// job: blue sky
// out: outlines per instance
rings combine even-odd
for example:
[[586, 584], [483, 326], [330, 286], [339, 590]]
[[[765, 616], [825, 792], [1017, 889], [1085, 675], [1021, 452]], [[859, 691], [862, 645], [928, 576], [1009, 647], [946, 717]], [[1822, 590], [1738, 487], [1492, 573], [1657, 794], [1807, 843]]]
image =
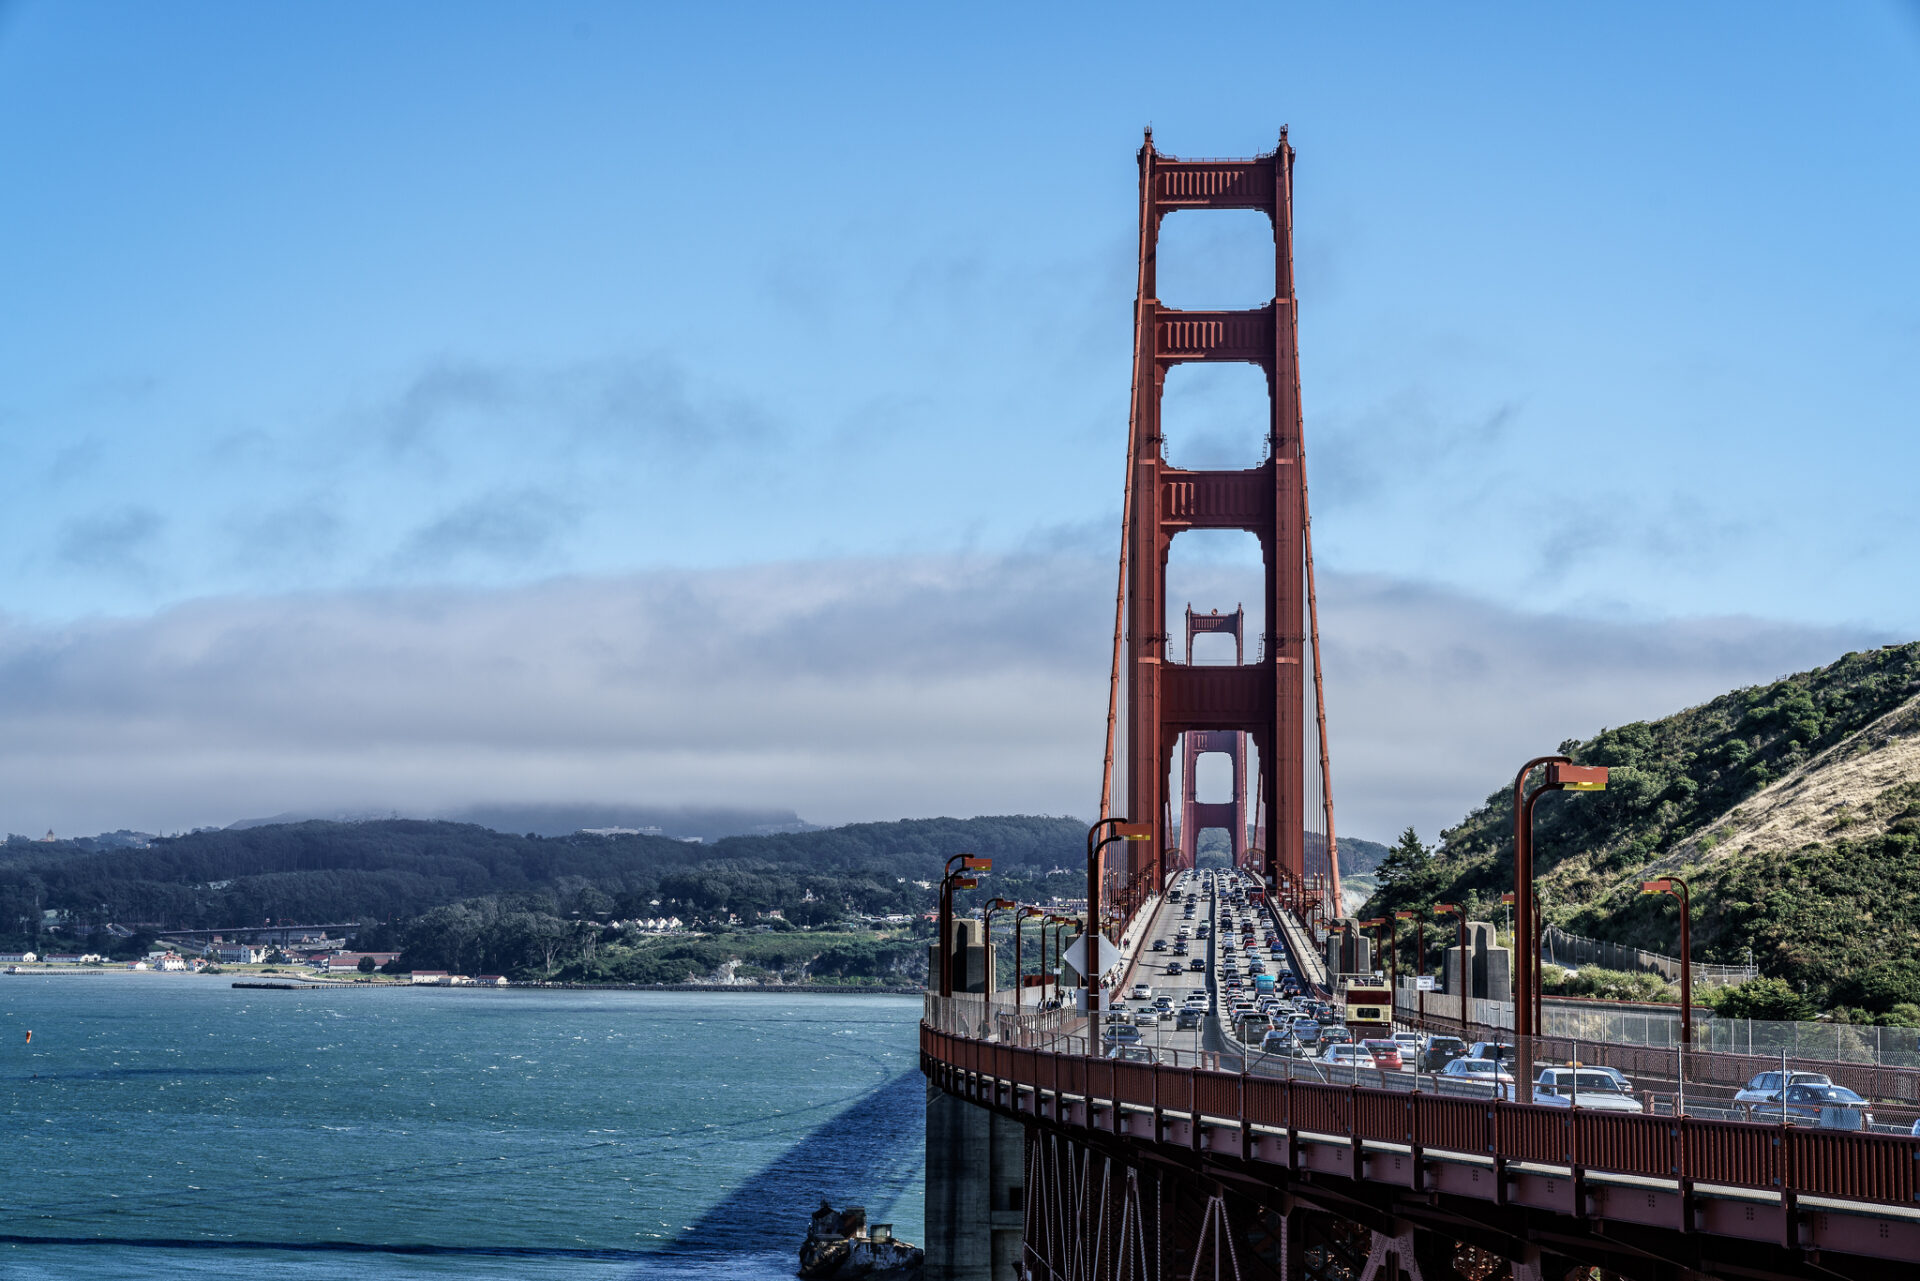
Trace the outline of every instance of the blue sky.
[[[43, 773], [0, 787], [0, 824], [189, 824], [307, 803], [427, 805], [495, 797], [709, 800], [741, 787], [826, 821], [943, 809], [1085, 811], [1104, 692], [1097, 583], [1114, 555], [1125, 413], [1139, 128], [1177, 155], [1252, 155], [1292, 127], [1309, 459], [1321, 567], [1356, 599], [1451, 600], [1493, 644], [1518, 626], [1715, 639], [1715, 662], [1635, 672], [1559, 715], [1557, 740], [1920, 629], [1912, 487], [1920, 452], [1920, 12], [1908, 5], [1420, 9], [1217, 8], [1167, 30], [1149, 7], [0, 5], [0, 570], [0, 691], [15, 690], [16, 724], [65, 741]], [[571, 681], [578, 653], [526, 639], [564, 631], [594, 653], [625, 642], [582, 621], [580, 602], [609, 594], [738, 605], [786, 653], [825, 606], [763, 584], [851, 584], [977, 629], [993, 566], [1048, 564], [1024, 604], [1003, 593], [1005, 662], [1054, 674], [1004, 711], [1068, 724], [1043, 787], [982, 729], [982, 766], [946, 791], [793, 742], [785, 761], [743, 776], [765, 729], [697, 703], [652, 717], [681, 773], [648, 756], [595, 776], [593, 701], [543, 745], [499, 727], [497, 772], [434, 773], [424, 758], [471, 742], [464, 713], [500, 665]], [[395, 741], [314, 727], [343, 684], [375, 685], [397, 665], [379, 646], [264, 717], [154, 729], [156, 687], [191, 688], [178, 668], [152, 668], [158, 636], [258, 636], [295, 618], [360, 619], [373, 638], [449, 599], [500, 620], [441, 639], [475, 666], [413, 723], [439, 725], [402, 771], [353, 765]], [[958, 658], [928, 685], [928, 642], [877, 612], [813, 643], [869, 653], [864, 672], [767, 671], [768, 686], [816, 679], [847, 743], [880, 741], [949, 781], [964, 762], [910, 753], [982, 696]], [[1186, 214], [1168, 221], [1160, 293], [1178, 306], [1263, 302], [1259, 220]], [[1169, 388], [1170, 447], [1227, 462], [1252, 439], [1244, 379], [1208, 369]], [[1355, 658], [1374, 633], [1328, 651], [1353, 743], [1397, 736]], [[1335, 700], [1336, 775], [1376, 836], [1402, 821], [1362, 751], [1344, 774]], [[1431, 830], [1488, 790], [1464, 771], [1405, 817]], [[1243, 551], [1181, 548], [1230, 597]], [[629, 653], [632, 672], [667, 669], [697, 633]], [[220, 741], [221, 756], [157, 773], [153, 756]], [[1484, 759], [1529, 754], [1489, 723]], [[234, 677], [194, 649], [212, 688]]]

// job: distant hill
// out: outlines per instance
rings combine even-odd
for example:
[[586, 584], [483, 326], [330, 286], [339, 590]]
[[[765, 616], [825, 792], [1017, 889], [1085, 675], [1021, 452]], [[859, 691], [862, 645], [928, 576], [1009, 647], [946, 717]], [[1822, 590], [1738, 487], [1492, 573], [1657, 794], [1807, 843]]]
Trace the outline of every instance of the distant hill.
[[154, 840], [144, 849], [96, 850], [71, 842], [8, 841], [0, 850], [0, 940], [33, 936], [44, 909], [69, 912], [80, 922], [155, 922], [178, 928], [236, 925], [272, 918], [316, 922], [391, 921], [480, 896], [518, 896], [591, 916], [658, 916], [654, 900], [704, 913], [782, 909], [790, 920], [835, 919], [848, 910], [876, 913], [922, 911], [931, 896], [914, 882], [937, 879], [948, 855], [965, 852], [993, 857], [996, 872], [1037, 875], [1054, 866], [1084, 867], [1085, 824], [1070, 818], [1005, 816], [878, 823], [764, 836], [731, 836], [697, 845], [661, 836], [572, 834], [554, 838], [504, 833], [474, 824], [397, 819], [344, 823], [318, 821], [199, 832]]
[[[1546, 917], [1568, 929], [1672, 954], [1678, 948], [1671, 903], [1638, 892], [1642, 879], [1667, 872], [1688, 876], [1694, 895], [1695, 956], [1732, 963], [1750, 947], [1763, 972], [1787, 979], [1820, 1002], [1883, 1011], [1896, 1001], [1920, 1001], [1920, 822], [1920, 642], [1847, 655], [1827, 667], [1728, 694], [1660, 720], [1630, 724], [1560, 747], [1577, 762], [1611, 767], [1607, 792], [1549, 798], [1539, 808], [1536, 827], [1539, 883]], [[1425, 870], [1380, 886], [1364, 908], [1367, 914], [1437, 900], [1465, 899], [1486, 915], [1512, 882], [1511, 797], [1506, 785], [1443, 836], [1440, 849]]]
[[289, 812], [265, 818], [244, 819], [228, 825], [233, 829], [286, 825], [309, 821], [355, 822], [404, 817], [474, 824], [505, 833], [558, 837], [585, 830], [607, 830], [710, 842], [734, 835], [758, 835], [819, 830], [818, 825], [806, 823], [792, 810], [715, 807], [658, 807], [580, 803], [472, 806], [451, 811], [413, 816], [371, 811]]
[[1385, 858], [1388, 852], [1388, 846], [1376, 842], [1347, 836], [1338, 836], [1336, 844], [1340, 870], [1344, 880], [1349, 874], [1365, 875], [1372, 873]]

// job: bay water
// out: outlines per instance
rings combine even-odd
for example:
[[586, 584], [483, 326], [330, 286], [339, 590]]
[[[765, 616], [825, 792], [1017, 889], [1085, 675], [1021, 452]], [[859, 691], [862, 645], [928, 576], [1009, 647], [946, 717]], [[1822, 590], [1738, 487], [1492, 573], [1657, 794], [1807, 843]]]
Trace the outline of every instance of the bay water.
[[204, 976], [112, 973], [0, 977], [0, 1277], [23, 1281], [222, 1277], [253, 1273], [304, 1281], [477, 1277], [770, 1281], [792, 1275], [798, 1243], [818, 1199], [859, 1204], [908, 1240], [922, 1240], [924, 1083], [917, 1070], [917, 999], [889, 996], [451, 989], [247, 990]]

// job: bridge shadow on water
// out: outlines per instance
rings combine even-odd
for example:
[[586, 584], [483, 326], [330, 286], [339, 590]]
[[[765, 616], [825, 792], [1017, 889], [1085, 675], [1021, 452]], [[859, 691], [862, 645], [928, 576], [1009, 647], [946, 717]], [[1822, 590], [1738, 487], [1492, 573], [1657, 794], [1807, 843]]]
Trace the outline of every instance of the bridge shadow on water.
[[667, 1250], [678, 1255], [782, 1249], [797, 1252], [810, 1216], [823, 1196], [840, 1209], [849, 1204], [864, 1204], [871, 1222], [888, 1222], [918, 1184], [924, 1164], [925, 1079], [916, 1067], [877, 1087], [816, 1128], [751, 1177], [743, 1181], [675, 1239]]

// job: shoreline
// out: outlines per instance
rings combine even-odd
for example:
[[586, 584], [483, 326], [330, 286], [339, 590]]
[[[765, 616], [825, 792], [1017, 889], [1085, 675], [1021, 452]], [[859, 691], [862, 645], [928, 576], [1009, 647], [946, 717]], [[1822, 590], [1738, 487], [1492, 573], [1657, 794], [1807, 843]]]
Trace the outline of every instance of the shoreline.
[[271, 974], [230, 970], [216, 975], [158, 971], [134, 971], [111, 966], [64, 969], [10, 968], [0, 973], [8, 977], [63, 977], [86, 974], [175, 979], [227, 979], [234, 988], [285, 990], [466, 990], [489, 991], [514, 990], [668, 992], [684, 993], [925, 996], [924, 985], [872, 985], [713, 983], [639, 984], [540, 981], [510, 982], [504, 985], [415, 983], [396, 981], [374, 982], [321, 978], [283, 971]]

